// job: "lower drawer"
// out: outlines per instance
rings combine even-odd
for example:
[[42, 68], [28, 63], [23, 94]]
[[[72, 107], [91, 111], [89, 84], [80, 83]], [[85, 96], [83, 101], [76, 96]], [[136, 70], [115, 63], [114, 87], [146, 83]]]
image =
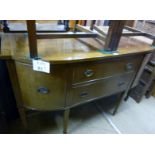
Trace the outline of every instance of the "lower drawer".
[[93, 83], [89, 83], [85, 85], [75, 87], [71, 88], [69, 93], [68, 96], [68, 105], [74, 105], [86, 102], [99, 98], [107, 96], [114, 94], [118, 92], [124, 91], [127, 87], [130, 81], [134, 74], [134, 72], [129, 72], [131, 73], [128, 73], [112, 77], [106, 79]]

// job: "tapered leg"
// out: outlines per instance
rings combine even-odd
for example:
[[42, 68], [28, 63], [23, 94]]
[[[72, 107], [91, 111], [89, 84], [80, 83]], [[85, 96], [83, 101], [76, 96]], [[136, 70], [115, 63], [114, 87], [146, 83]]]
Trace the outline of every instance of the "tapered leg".
[[69, 117], [70, 109], [65, 109], [64, 114], [64, 122], [63, 133], [66, 134], [67, 132], [68, 125], [69, 119]]
[[117, 102], [115, 107], [112, 113], [112, 115], [115, 115], [120, 104], [123, 100], [124, 98], [124, 93], [120, 93], [117, 97]]
[[16, 69], [15, 62], [11, 60], [9, 60], [8, 62], [7, 60], [7, 65], [10, 77], [10, 78], [13, 88], [14, 93], [16, 100], [17, 107], [19, 112], [20, 118], [24, 127], [27, 131], [28, 128], [28, 125], [26, 117], [26, 109], [24, 108], [22, 103], [23, 103], [21, 92], [20, 88], [17, 74]]
[[129, 96], [128, 94], [124, 99], [126, 102], [128, 100]]
[[26, 109], [23, 107], [18, 107], [18, 109], [21, 121], [23, 126], [26, 131], [28, 130], [28, 123], [26, 115]]
[[127, 101], [130, 95], [131, 91], [130, 89], [124, 98], [124, 101]]

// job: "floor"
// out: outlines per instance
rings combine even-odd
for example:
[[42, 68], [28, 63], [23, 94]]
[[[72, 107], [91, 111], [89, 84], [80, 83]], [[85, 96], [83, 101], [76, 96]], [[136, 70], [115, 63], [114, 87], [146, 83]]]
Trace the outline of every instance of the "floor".
[[[125, 102], [122, 103], [117, 113], [113, 117], [108, 111], [109, 105], [113, 105], [115, 99], [115, 95], [113, 97], [100, 100], [74, 108], [71, 111], [69, 125], [68, 133], [73, 134], [122, 134], [120, 133], [129, 134], [141, 134], [146, 133], [148, 134], [155, 133], [155, 98], [151, 96], [148, 100], [144, 98], [140, 104], [137, 104], [131, 97]], [[63, 113], [60, 111], [56, 112], [49, 112], [33, 113], [28, 116], [29, 128], [29, 133], [33, 133], [56, 134], [61, 134], [63, 125]], [[10, 125], [10, 133], [25, 133], [19, 120], [17, 120]]]

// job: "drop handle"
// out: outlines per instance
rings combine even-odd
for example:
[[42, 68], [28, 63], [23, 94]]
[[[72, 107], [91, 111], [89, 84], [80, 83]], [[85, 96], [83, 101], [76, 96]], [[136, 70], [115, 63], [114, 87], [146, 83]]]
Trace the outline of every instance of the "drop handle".
[[94, 70], [88, 69], [84, 72], [84, 74], [86, 77], [90, 77], [93, 76], [94, 72], [92, 71]]
[[49, 89], [45, 87], [40, 87], [37, 89], [37, 93], [38, 92], [42, 94], [46, 94], [49, 93]]
[[82, 92], [80, 95], [80, 97], [85, 97], [89, 94], [86, 92]]

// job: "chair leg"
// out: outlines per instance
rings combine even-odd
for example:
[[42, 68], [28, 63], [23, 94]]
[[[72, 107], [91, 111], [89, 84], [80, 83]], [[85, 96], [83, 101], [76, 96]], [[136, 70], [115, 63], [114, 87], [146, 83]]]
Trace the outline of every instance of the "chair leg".
[[69, 109], [65, 109], [64, 114], [64, 122], [63, 133], [66, 134], [67, 134], [67, 131], [69, 119], [70, 109], [68, 108]]

